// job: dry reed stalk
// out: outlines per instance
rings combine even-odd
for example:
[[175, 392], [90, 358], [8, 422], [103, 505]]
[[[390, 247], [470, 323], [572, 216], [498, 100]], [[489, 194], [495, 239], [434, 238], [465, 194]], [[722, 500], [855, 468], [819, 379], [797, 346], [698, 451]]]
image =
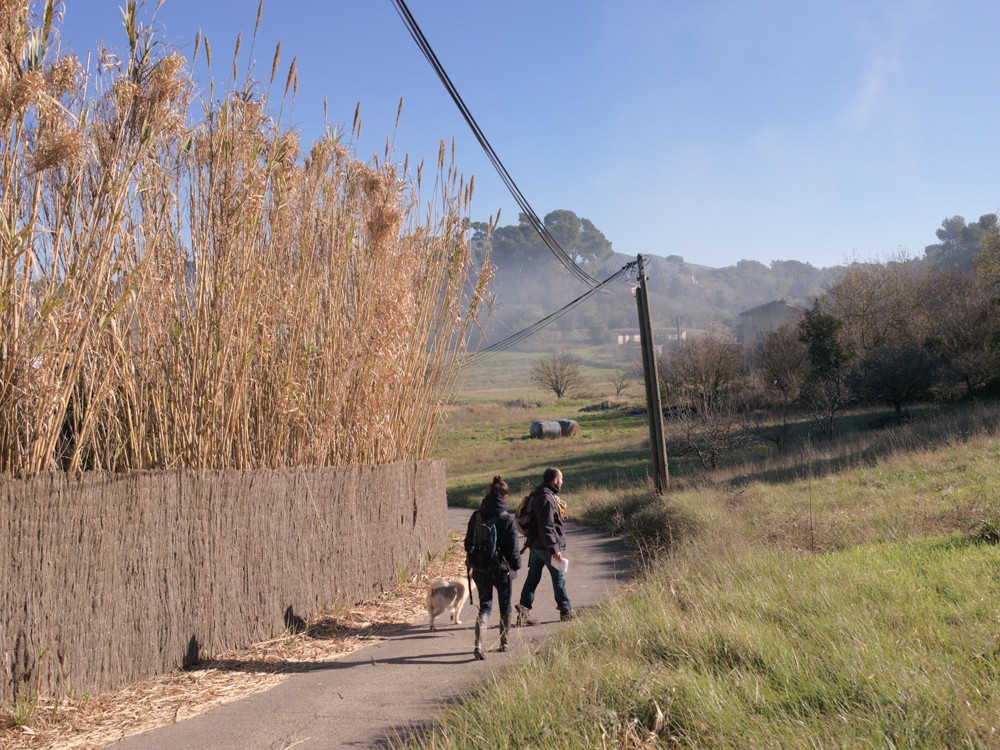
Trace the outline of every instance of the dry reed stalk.
[[[120, 59], [105, 51], [99, 69], [84, 77], [75, 59], [56, 54], [51, 43], [39, 50], [30, 69], [20, 65], [20, 47], [0, 63], [0, 240], [4, 248], [0, 271], [0, 470], [20, 475], [53, 469], [124, 471], [164, 467], [249, 468], [312, 464], [373, 464], [426, 457], [460, 373], [456, 365], [481, 314], [491, 272], [475, 272], [463, 220], [472, 191], [442, 159], [424, 220], [408, 166], [358, 162], [333, 134], [322, 138], [302, 158], [297, 136], [279, 120], [297, 79], [293, 60], [283, 98], [272, 103], [268, 86], [237, 77], [238, 49], [226, 95], [204, 102], [200, 119], [189, 119], [192, 85], [180, 57], [161, 48], [131, 2], [126, 9], [127, 54]], [[24, 41], [51, 20], [16, 12], [5, 6], [0, 25]]]

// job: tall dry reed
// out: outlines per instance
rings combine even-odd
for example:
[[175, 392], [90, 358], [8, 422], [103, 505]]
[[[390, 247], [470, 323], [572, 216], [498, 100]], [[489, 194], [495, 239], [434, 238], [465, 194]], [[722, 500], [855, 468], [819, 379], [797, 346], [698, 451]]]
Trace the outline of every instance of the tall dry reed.
[[[425, 210], [416, 198], [422, 175], [386, 159], [361, 162], [333, 129], [303, 153], [296, 132], [281, 123], [298, 86], [294, 63], [279, 77], [280, 45], [267, 83], [239, 74], [239, 43], [225, 90], [195, 102], [186, 59], [157, 43], [134, 0], [124, 9], [128, 49], [119, 56], [102, 49], [94, 72], [58, 49], [55, 4], [48, 0], [36, 17], [22, 0], [0, 1], [0, 69], [0, 471], [18, 475], [53, 469], [125, 471], [168, 467], [241, 468], [393, 462], [426, 457], [457, 379], [468, 336], [483, 312], [490, 270], [474, 271], [463, 220], [472, 191], [440, 153], [432, 200]], [[193, 51], [212, 61], [209, 40], [198, 37]]]

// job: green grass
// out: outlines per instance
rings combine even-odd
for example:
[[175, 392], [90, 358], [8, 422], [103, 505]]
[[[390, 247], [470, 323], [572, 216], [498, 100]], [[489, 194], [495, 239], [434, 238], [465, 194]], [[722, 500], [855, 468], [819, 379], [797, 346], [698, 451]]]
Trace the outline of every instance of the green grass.
[[[617, 487], [645, 483], [649, 453], [646, 441], [648, 434], [645, 419], [619, 410], [580, 412], [590, 401], [565, 400], [541, 405], [468, 403], [452, 410], [434, 455], [447, 461], [449, 504], [466, 506], [477, 505], [494, 475], [501, 474], [516, 494], [538, 483], [546, 466], [558, 466], [565, 474], [567, 495], [585, 488]], [[572, 419], [579, 422], [582, 434], [572, 439], [536, 440], [529, 437], [530, 424], [537, 419]]]
[[37, 691], [29, 694], [19, 695], [14, 702], [12, 707], [9, 711], [10, 721], [14, 726], [20, 727], [29, 725], [37, 710], [39, 701]]
[[[457, 410], [441, 448], [449, 466], [449, 494], [475, 503], [494, 472], [533, 483], [547, 464], [563, 467], [567, 482], [563, 495], [577, 519], [627, 536], [645, 555], [646, 571], [628, 590], [564, 629], [554, 644], [462, 703], [448, 708], [439, 724], [411, 746], [440, 748], [851, 747], [1000, 747], [1000, 514], [1000, 408], [972, 405], [920, 410], [912, 425], [871, 432], [865, 426], [879, 414], [857, 411], [844, 420], [838, 440], [819, 441], [804, 423], [796, 431], [805, 439], [783, 456], [757, 447], [728, 457], [722, 469], [709, 475], [679, 461], [674, 491], [664, 498], [651, 495], [645, 479], [647, 457], [645, 420], [626, 411], [569, 413], [477, 401]], [[580, 439], [542, 442], [522, 439], [532, 418], [578, 417], [585, 430]]]
[[[551, 351], [508, 351], [491, 355], [469, 369], [465, 386], [457, 396], [457, 403], [497, 402], [501, 403], [519, 400], [535, 403], [555, 402], [554, 394], [531, 383], [528, 374], [533, 364]], [[592, 346], [572, 349], [573, 354], [580, 358], [580, 367], [583, 381], [582, 398], [588, 400], [611, 397], [614, 392], [610, 384], [611, 376], [618, 370], [629, 372], [638, 368], [639, 349], [608, 346]], [[622, 397], [644, 398], [642, 381], [633, 377], [633, 381]]]
[[577, 748], [609, 746], [640, 747], [639, 741], [653, 737], [658, 744], [703, 747], [996, 747], [1000, 716], [1000, 652], [995, 625], [1000, 615], [1000, 550], [956, 535], [911, 543], [871, 546], [821, 555], [792, 554], [758, 545], [731, 546], [709, 552], [695, 543], [676, 551], [672, 559], [649, 570], [642, 583], [566, 630], [552, 648], [465, 703], [447, 710], [442, 727], [415, 747]]

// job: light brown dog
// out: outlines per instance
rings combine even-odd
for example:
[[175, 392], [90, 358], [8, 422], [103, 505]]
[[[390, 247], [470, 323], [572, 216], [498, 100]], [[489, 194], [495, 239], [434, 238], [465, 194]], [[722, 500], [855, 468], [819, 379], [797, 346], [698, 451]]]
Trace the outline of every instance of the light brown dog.
[[[460, 580], [436, 579], [430, 583], [426, 597], [426, 607], [429, 618], [431, 631], [435, 630], [435, 618], [447, 612], [451, 613], [450, 620], [456, 624], [461, 624], [460, 615], [467, 592], [466, 582]], [[475, 591], [475, 585], [473, 581], [471, 590]]]

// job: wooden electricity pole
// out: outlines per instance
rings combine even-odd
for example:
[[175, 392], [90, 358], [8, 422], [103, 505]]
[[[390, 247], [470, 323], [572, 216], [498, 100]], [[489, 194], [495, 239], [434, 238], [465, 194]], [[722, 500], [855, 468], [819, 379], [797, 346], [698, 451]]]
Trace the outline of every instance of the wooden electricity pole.
[[647, 276], [643, 254], [638, 254], [638, 286], [636, 292], [642, 360], [646, 393], [649, 432], [655, 488], [657, 493], [662, 494], [669, 488], [669, 478], [660, 385], [657, 370], [656, 353], [653, 339], [647, 287]]

